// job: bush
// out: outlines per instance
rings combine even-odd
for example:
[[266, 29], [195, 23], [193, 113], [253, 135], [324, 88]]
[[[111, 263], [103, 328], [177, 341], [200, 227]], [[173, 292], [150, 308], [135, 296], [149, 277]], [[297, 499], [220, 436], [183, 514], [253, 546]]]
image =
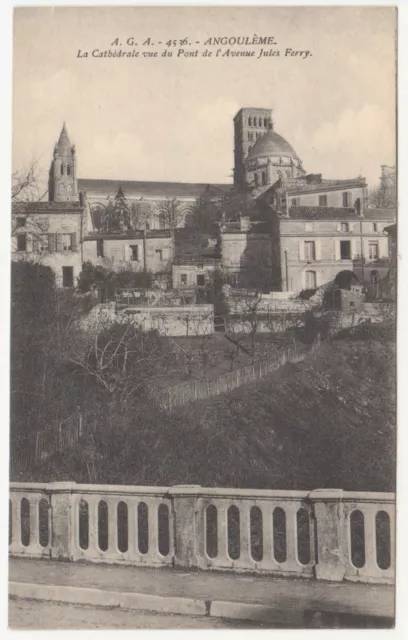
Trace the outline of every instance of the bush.
[[104, 292], [108, 297], [112, 297], [117, 289], [132, 288], [151, 288], [152, 284], [152, 274], [149, 272], [136, 272], [128, 270], [122, 270], [117, 272], [102, 266], [94, 265], [90, 262], [84, 262], [80, 276], [79, 274], [77, 287], [80, 292], [85, 293], [89, 292], [94, 288]]

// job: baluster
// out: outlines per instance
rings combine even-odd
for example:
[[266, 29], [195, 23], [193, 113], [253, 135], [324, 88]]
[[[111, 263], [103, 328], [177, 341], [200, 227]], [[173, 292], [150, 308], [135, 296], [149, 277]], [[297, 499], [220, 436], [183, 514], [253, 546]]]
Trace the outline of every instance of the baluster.
[[390, 520], [390, 566], [389, 571], [395, 576], [395, 510], [394, 506], [383, 509], [389, 514]]
[[112, 555], [118, 555], [117, 539], [118, 540], [117, 530], [118, 524], [117, 509], [118, 501], [113, 498], [107, 498], [106, 502], [108, 507], [108, 547], [107, 552]]
[[271, 566], [276, 567], [276, 563], [274, 558], [273, 537], [273, 508], [276, 506], [269, 503], [260, 505], [262, 516], [263, 549], [263, 556], [262, 563], [269, 567]]
[[224, 566], [229, 561], [228, 550], [228, 536], [227, 517], [227, 513], [228, 505], [217, 501], [213, 504], [217, 507], [217, 521], [218, 553], [217, 558], [214, 559], [217, 565]]
[[40, 548], [39, 539], [39, 508], [40, 496], [35, 495], [31, 495], [29, 501], [29, 506], [30, 510], [29, 515], [30, 539], [29, 548], [33, 547]]
[[239, 563], [247, 567], [254, 562], [251, 555], [250, 550], [250, 511], [252, 504], [248, 501], [242, 501], [239, 506], [240, 522], [240, 554]]
[[364, 533], [365, 555], [365, 564], [363, 570], [365, 574], [374, 575], [378, 572], [376, 548], [376, 515], [378, 510], [378, 506], [373, 504], [367, 504], [361, 507], [361, 510], [364, 516]]
[[20, 551], [22, 546], [21, 537], [21, 493], [16, 494], [12, 495], [12, 546], [13, 550]]
[[285, 563], [285, 568], [299, 570], [299, 564], [297, 558], [297, 525], [296, 516], [298, 505], [291, 503], [285, 503], [283, 507], [286, 515], [286, 544], [287, 558]]
[[87, 553], [92, 556], [99, 555], [98, 534], [98, 506], [100, 499], [99, 497], [90, 495], [85, 498], [88, 503], [88, 533], [89, 541]]
[[150, 499], [145, 501], [148, 507], [148, 554], [151, 560], [156, 560], [158, 557], [158, 503], [154, 500]]
[[138, 516], [137, 514], [138, 500], [132, 498], [127, 500], [128, 510], [128, 552], [130, 559], [134, 559], [139, 557], [140, 555], [138, 547]]

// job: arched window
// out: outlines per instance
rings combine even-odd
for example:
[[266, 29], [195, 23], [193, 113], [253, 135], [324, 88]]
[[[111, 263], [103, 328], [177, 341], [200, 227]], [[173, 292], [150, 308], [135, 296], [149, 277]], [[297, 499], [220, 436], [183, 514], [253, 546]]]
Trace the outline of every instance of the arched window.
[[370, 275], [371, 283], [373, 284], [377, 284], [379, 280], [379, 273], [377, 270], [373, 270]]
[[264, 118], [264, 126], [266, 129], [267, 125], [267, 118]]
[[249, 117], [248, 120], [248, 126], [252, 126], [252, 117]]
[[69, 162], [67, 165], [67, 175], [70, 176], [71, 174], [71, 168]]
[[62, 162], [60, 169], [60, 172], [62, 176], [64, 173], [64, 165]]
[[290, 179], [291, 175], [291, 173], [292, 172], [288, 171], [286, 173], [287, 178]]
[[159, 216], [159, 228], [161, 229], [165, 229], [166, 227], [166, 219], [164, 214], [162, 212]]
[[258, 118], [254, 117], [254, 124], [255, 128], [257, 125], [257, 119]]
[[305, 274], [305, 288], [308, 289], [316, 289], [316, 272], [314, 271], [306, 271]]
[[252, 132], [248, 132], [248, 140], [251, 141], [253, 140], [253, 134]]

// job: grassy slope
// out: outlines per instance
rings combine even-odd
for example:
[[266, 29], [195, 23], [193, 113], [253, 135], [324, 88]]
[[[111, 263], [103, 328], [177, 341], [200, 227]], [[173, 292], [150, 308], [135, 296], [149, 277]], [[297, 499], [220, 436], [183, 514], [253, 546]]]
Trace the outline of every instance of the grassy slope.
[[346, 332], [346, 338], [323, 343], [320, 351], [298, 365], [288, 365], [259, 383], [241, 388], [232, 393], [189, 405], [170, 414], [153, 414], [149, 411], [135, 420], [134, 431], [117, 431], [105, 440], [105, 451], [110, 451], [110, 461], [101, 465], [92, 479], [87, 476], [78, 457], [70, 459], [66, 456], [41, 470], [39, 480], [54, 479], [58, 469], [60, 479], [125, 483], [167, 485], [182, 483], [196, 483], [205, 486], [232, 486], [257, 488], [308, 489], [329, 487], [349, 490], [392, 491], [394, 487], [395, 433], [394, 380], [394, 347], [391, 341], [384, 341], [370, 329], [371, 337], [357, 332]]

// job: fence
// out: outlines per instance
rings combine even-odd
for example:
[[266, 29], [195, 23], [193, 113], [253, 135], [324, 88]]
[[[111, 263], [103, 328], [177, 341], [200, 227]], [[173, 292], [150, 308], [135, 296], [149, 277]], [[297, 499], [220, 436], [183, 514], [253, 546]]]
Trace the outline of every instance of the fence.
[[83, 427], [81, 414], [78, 413], [63, 422], [56, 423], [54, 428], [27, 434], [23, 437], [14, 436], [11, 432], [10, 447], [10, 465], [11, 471], [21, 472], [33, 467], [43, 462], [50, 455], [74, 446], [79, 442], [82, 435]]
[[72, 483], [33, 484], [11, 483], [10, 498], [9, 551], [13, 556], [111, 563], [139, 566], [169, 566], [208, 570], [249, 572], [335, 581], [354, 581], [393, 584], [395, 576], [395, 544], [394, 539], [395, 495], [387, 493], [355, 493], [338, 490], [291, 491], [203, 488], [197, 486], [143, 487], [96, 485], [79, 485]]
[[[251, 365], [222, 374], [202, 380], [195, 379], [190, 381], [169, 387], [158, 393], [156, 397], [163, 408], [169, 410], [188, 403], [229, 392], [243, 385], [258, 381], [287, 363], [296, 363], [304, 360], [308, 352], [300, 352], [293, 349], [287, 348], [278, 350], [272, 359], [259, 360]], [[315, 351], [320, 345], [320, 341], [316, 341], [311, 348], [311, 352]]]

